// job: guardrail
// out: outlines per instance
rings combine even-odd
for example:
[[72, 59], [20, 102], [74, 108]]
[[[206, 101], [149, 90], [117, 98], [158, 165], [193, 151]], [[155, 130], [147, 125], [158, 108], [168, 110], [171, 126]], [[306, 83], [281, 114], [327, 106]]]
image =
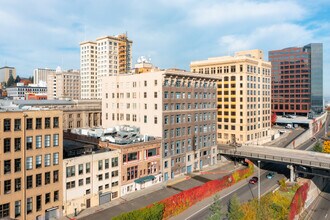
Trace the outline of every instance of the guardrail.
[[261, 159], [273, 161], [282, 162], [290, 164], [301, 165], [307, 166], [324, 169], [329, 169], [330, 171], [330, 161], [329, 163], [311, 160], [306, 160], [295, 158], [286, 157], [273, 155], [268, 154], [264, 154], [248, 152], [231, 150], [226, 150], [223, 149], [219, 150], [220, 154], [242, 157], [257, 159]]

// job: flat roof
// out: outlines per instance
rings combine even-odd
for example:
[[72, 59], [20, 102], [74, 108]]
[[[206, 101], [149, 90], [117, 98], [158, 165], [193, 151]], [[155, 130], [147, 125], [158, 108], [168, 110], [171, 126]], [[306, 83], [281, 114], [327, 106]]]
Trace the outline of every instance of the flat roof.
[[312, 121], [314, 120], [311, 119], [306, 118], [308, 117], [297, 116], [294, 118], [286, 118], [279, 116], [278, 116], [276, 120], [276, 123], [291, 124], [308, 124]]

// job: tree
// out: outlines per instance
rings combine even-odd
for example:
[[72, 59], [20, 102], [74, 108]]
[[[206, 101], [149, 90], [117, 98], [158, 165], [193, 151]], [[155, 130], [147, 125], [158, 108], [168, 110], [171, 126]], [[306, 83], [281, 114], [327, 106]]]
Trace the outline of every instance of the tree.
[[273, 113], [271, 116], [271, 122], [273, 126], [276, 122], [277, 118], [277, 117], [276, 113]]
[[214, 197], [214, 201], [212, 205], [211, 205], [209, 209], [210, 209], [211, 213], [208, 217], [207, 219], [210, 220], [219, 220], [223, 219], [224, 215], [223, 211], [222, 213], [222, 207], [220, 199], [219, 201], [220, 197], [217, 195], [215, 196]]
[[34, 83], [34, 76], [31, 76], [27, 79], [32, 83]]
[[323, 144], [323, 152], [326, 153], [330, 153], [330, 141], [325, 141]]
[[20, 76], [18, 74], [15, 80], [15, 83], [19, 83], [21, 80]]
[[14, 85], [15, 81], [12, 74], [10, 74], [7, 82], [6, 86], [9, 87], [13, 85]]
[[229, 202], [228, 211], [228, 219], [231, 220], [239, 220], [243, 219], [244, 215], [244, 214], [241, 207], [240, 202], [236, 194], [234, 194], [230, 200]]
[[323, 150], [323, 148], [320, 142], [318, 142], [314, 145], [313, 150], [313, 151], [318, 152], [322, 152]]

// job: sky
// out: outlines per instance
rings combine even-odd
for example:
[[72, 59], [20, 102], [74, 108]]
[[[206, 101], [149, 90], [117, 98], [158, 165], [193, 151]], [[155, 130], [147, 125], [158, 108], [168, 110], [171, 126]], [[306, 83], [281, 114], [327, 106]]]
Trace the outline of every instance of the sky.
[[64, 69], [79, 69], [80, 64], [79, 55], [79, 43], [86, 40], [93, 40], [102, 36], [126, 33], [133, 42], [133, 63], [141, 56], [150, 57], [153, 64], [161, 68], [179, 68], [189, 70], [190, 61], [205, 59], [216, 56], [233, 55], [235, 51], [250, 49], [263, 49], [266, 58], [269, 50], [281, 49], [294, 46], [303, 46], [309, 43], [323, 43], [324, 61], [324, 96], [330, 96], [330, 87], [326, 85], [330, 80], [330, 0], [258, 0], [148, 0], [56, 0], [0, 0], [0, 66], [15, 66], [18, 75], [25, 77], [32, 75], [35, 68], [55, 68], [60, 65]]

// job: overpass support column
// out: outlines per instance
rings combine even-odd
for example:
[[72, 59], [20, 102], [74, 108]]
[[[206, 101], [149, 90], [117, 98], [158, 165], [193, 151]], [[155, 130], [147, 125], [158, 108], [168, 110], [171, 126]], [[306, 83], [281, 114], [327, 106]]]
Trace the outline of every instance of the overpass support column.
[[290, 182], [294, 182], [295, 178], [294, 166], [293, 165], [289, 165], [287, 166], [290, 170]]

